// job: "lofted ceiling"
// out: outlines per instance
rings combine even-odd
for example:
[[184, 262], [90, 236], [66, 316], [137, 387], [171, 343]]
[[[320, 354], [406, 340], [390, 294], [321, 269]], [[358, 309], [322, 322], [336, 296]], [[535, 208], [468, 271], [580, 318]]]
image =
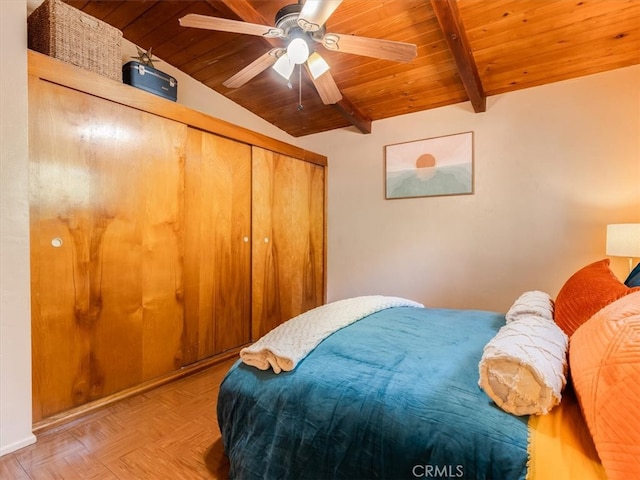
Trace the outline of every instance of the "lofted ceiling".
[[153, 54], [281, 129], [296, 137], [348, 126], [369, 134], [372, 121], [452, 104], [467, 103], [467, 108], [478, 113], [486, 110], [486, 97], [640, 63], [640, 0], [457, 0], [343, 0], [326, 22], [326, 31], [417, 44], [417, 57], [409, 63], [400, 63], [327, 50], [320, 44], [317, 49], [331, 67], [330, 72], [344, 98], [333, 105], [324, 105], [306, 72], [293, 74], [290, 87], [270, 67], [237, 89], [225, 88], [223, 82], [275, 46], [284, 46], [283, 40], [236, 33], [221, 32], [180, 26], [179, 19], [193, 13], [273, 26], [277, 10], [297, 0], [224, 0], [190, 1], [113, 0], [109, 1], [65, 0], [69, 4], [122, 30], [124, 37], [144, 49], [152, 49]]

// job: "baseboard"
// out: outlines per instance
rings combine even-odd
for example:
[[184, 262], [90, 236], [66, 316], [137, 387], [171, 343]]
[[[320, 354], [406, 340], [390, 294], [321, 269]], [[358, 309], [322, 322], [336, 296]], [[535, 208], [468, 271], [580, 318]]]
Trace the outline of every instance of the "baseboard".
[[8, 454], [25, 447], [35, 443], [36, 441], [36, 437], [33, 433], [23, 439], [8, 445], [4, 445], [0, 446], [0, 457], [6, 454]]

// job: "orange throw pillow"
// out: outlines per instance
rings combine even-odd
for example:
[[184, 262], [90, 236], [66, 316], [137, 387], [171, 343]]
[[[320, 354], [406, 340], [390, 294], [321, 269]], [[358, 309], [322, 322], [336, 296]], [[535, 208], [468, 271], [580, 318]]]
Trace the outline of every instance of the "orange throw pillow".
[[640, 381], [640, 292], [634, 292], [606, 306], [576, 330], [570, 341], [570, 369], [574, 387], [584, 416], [599, 456], [610, 480], [640, 479]]
[[610, 259], [605, 259], [586, 266], [574, 273], [566, 282], [558, 294], [555, 303], [555, 313], [554, 318], [557, 324], [570, 337], [578, 327], [589, 319], [594, 314], [610, 303], [634, 291], [640, 291], [640, 287], [629, 288], [617, 279], [613, 272], [609, 269]]

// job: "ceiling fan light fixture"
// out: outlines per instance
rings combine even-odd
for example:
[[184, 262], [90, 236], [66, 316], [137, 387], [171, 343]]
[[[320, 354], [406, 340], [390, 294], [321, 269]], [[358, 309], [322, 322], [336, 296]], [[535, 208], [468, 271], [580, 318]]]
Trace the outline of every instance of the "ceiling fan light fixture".
[[306, 41], [303, 38], [297, 37], [291, 41], [287, 47], [287, 53], [290, 60], [292, 62], [295, 64], [303, 64], [309, 57], [309, 47]]
[[285, 53], [279, 57], [272, 67], [278, 74], [288, 81], [295, 67], [295, 63], [291, 61], [288, 54]]
[[307, 64], [314, 80], [316, 79], [329, 70], [330, 68], [326, 61], [317, 53], [313, 52], [309, 57], [307, 61]]

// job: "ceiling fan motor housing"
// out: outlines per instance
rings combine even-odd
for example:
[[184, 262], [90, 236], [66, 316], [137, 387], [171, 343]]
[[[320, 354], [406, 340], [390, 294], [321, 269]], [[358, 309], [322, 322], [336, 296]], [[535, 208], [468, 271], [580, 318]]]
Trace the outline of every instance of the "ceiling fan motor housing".
[[298, 21], [303, 5], [299, 3], [297, 4], [288, 5], [282, 8], [276, 13], [275, 20], [275, 26], [283, 30], [285, 37], [290, 39], [295, 38], [303, 38], [308, 44], [310, 51], [314, 50], [313, 42], [321, 42], [326, 30], [324, 25], [318, 30], [314, 32], [306, 32], [299, 26]]
[[291, 4], [293, 5], [288, 5], [282, 8], [276, 13], [275, 20], [275, 24], [277, 28], [281, 28], [287, 34], [289, 29], [294, 26], [297, 27], [298, 26], [297, 21], [300, 13], [302, 9], [302, 5], [298, 4]]

